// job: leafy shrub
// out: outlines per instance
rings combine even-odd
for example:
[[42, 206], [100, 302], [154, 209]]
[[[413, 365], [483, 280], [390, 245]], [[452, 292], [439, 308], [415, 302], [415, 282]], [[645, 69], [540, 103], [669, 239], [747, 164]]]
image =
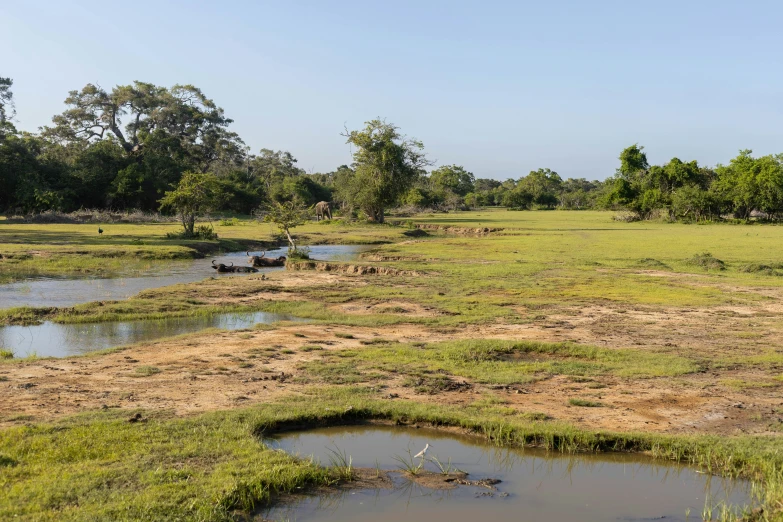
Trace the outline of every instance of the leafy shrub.
[[638, 261], [638, 265], [649, 268], [669, 269], [670, 267], [664, 263], [655, 259], [651, 258], [643, 258]]
[[701, 254], [697, 254], [690, 259], [686, 260], [686, 264], [703, 268], [706, 270], [725, 270], [725, 263], [721, 260], [715, 257], [710, 253], [705, 253]]
[[783, 264], [777, 263], [771, 265], [752, 263], [739, 267], [738, 271], [745, 273], [761, 273], [767, 275], [782, 275], [775, 270], [783, 269]]
[[311, 251], [308, 247], [300, 247], [295, 250], [289, 249], [286, 257], [290, 260], [309, 260]]
[[204, 240], [215, 240], [219, 238], [216, 232], [215, 234], [214, 228], [210, 225], [199, 225], [196, 229], [194, 234], [196, 238]]

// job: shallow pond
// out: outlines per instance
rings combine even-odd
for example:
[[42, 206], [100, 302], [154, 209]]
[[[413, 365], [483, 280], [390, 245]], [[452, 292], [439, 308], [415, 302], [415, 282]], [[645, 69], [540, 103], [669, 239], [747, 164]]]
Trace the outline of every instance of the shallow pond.
[[49, 322], [32, 326], [10, 326], [0, 327], [0, 348], [9, 349], [19, 358], [34, 354], [40, 357], [61, 357], [83, 354], [102, 349], [203, 330], [209, 328], [218, 328], [232, 330], [249, 328], [258, 323], [270, 323], [282, 320], [298, 320], [292, 316], [260, 312], [251, 313], [231, 313], [160, 320], [152, 320], [75, 324], [60, 324]]
[[[248, 266], [246, 252], [234, 252], [196, 260], [157, 262], [152, 265], [149, 271], [141, 275], [135, 274], [128, 277], [104, 278], [48, 279], [31, 280], [7, 284], [0, 284], [0, 309], [23, 306], [40, 307], [65, 307], [93, 301], [126, 299], [146, 289], [199, 281], [211, 276], [228, 277], [241, 277], [248, 274], [217, 274], [210, 264], [213, 259], [220, 263]], [[366, 245], [321, 245], [309, 247], [311, 258], [329, 261], [346, 261], [355, 259], [359, 253], [374, 247]], [[286, 248], [266, 251], [266, 257], [276, 257], [286, 254]], [[282, 268], [265, 268], [258, 273], [284, 269]], [[250, 253], [259, 256], [261, 251]]]
[[[523, 520], [527, 522], [591, 521], [700, 520], [706, 501], [715, 505], [722, 501], [742, 505], [748, 502], [749, 486], [745, 481], [733, 481], [699, 473], [693, 468], [666, 464], [638, 455], [616, 454], [590, 454], [568, 455], [537, 450], [501, 448], [435, 430], [397, 427], [336, 427], [289, 434], [267, 441], [269, 446], [304, 456], [313, 456], [322, 463], [329, 465], [330, 448], [351, 456], [353, 466], [394, 470], [400, 467], [395, 455], [408, 459], [430, 443], [427, 455], [468, 473], [471, 480], [490, 478], [501, 479], [496, 491], [466, 485], [453, 490], [434, 490], [423, 487], [397, 476], [392, 489], [345, 490], [322, 496], [303, 496], [292, 503], [268, 509], [258, 515], [258, 519], [309, 521], [426, 521], [445, 520], [451, 522], [486, 520]], [[434, 462], [425, 462], [425, 469], [439, 471]]]

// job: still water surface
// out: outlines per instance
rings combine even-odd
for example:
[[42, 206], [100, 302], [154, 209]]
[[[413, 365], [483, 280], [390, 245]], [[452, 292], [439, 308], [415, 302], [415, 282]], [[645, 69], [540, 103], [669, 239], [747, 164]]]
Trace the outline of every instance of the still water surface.
[[[211, 276], [224, 277], [241, 277], [248, 274], [217, 274], [211, 267], [211, 260], [228, 265], [248, 266], [246, 252], [235, 252], [202, 259], [182, 261], [170, 261], [154, 263], [148, 272], [130, 277], [101, 278], [53, 279], [39, 279], [0, 285], [0, 309], [23, 306], [40, 307], [65, 307], [94, 301], [126, 299], [146, 289], [199, 281]], [[364, 245], [322, 245], [309, 247], [311, 258], [329, 261], [347, 261], [355, 259], [359, 253], [374, 247]], [[276, 257], [286, 254], [286, 248], [266, 251], [266, 257]], [[284, 268], [266, 268], [258, 273], [280, 270]], [[262, 252], [250, 252], [259, 256]]]
[[249, 328], [258, 323], [270, 323], [283, 320], [298, 320], [292, 316], [260, 312], [251, 313], [231, 313], [160, 320], [148, 320], [76, 324], [61, 324], [49, 322], [32, 326], [8, 326], [0, 327], [0, 347], [13, 350], [15, 357], [23, 357], [34, 354], [40, 357], [62, 357], [83, 354], [98, 350], [171, 336], [194, 332], [210, 328], [218, 328], [232, 330]]
[[[445, 462], [450, 458], [454, 466], [469, 473], [469, 479], [494, 478], [501, 479], [497, 492], [487, 497], [485, 488], [467, 487], [445, 491], [427, 489], [399, 478], [394, 489], [344, 491], [328, 495], [305, 497], [291, 504], [269, 509], [258, 515], [258, 520], [323, 521], [435, 521], [464, 522], [512, 520], [550, 522], [580, 521], [585, 522], [661, 520], [672, 521], [701, 520], [701, 513], [707, 499], [714, 504], [723, 501], [741, 505], [748, 503], [749, 485], [742, 481], [733, 481], [698, 473], [693, 468], [664, 464], [639, 455], [613, 454], [567, 455], [528, 449], [500, 448], [480, 443], [473, 439], [431, 430], [396, 427], [336, 427], [289, 434], [267, 442], [270, 446], [305, 456], [312, 455], [322, 463], [329, 464], [328, 448], [337, 449], [351, 455], [354, 466], [394, 470], [400, 465], [393, 457], [415, 454], [428, 442], [431, 446], [427, 456]], [[430, 463], [427, 468], [437, 472], [435, 465]]]

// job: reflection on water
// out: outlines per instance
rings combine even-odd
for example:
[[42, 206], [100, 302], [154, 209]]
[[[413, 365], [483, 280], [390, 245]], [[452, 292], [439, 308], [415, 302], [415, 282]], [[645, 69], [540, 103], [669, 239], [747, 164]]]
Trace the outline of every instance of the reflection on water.
[[59, 357], [82, 354], [98, 350], [202, 330], [208, 328], [217, 328], [233, 330], [247, 328], [259, 323], [269, 323], [282, 320], [297, 320], [289, 315], [256, 312], [254, 313], [232, 313], [160, 320], [75, 324], [60, 324], [49, 322], [33, 326], [10, 326], [0, 327], [0, 347], [12, 350], [17, 358], [31, 355]]
[[[399, 467], [394, 455], [407, 457], [418, 452], [428, 442], [431, 446], [426, 456], [445, 462], [451, 459], [452, 466], [469, 473], [471, 479], [496, 478], [502, 480], [493, 496], [486, 495], [488, 489], [468, 487], [444, 491], [425, 489], [398, 476], [394, 489], [340, 491], [316, 497], [305, 497], [293, 504], [266, 510], [258, 516], [271, 520], [324, 520], [423, 521], [446, 520], [453, 522], [483, 520], [489, 515], [494, 520], [557, 521], [628, 521], [661, 519], [675, 521], [698, 520], [708, 498], [714, 505], [721, 501], [742, 505], [749, 502], [749, 485], [745, 482], [713, 477], [683, 466], [662, 464], [642, 456], [621, 454], [589, 454], [571, 455], [527, 449], [500, 448], [479, 443], [474, 439], [456, 436], [433, 430], [417, 430], [399, 427], [336, 427], [285, 435], [278, 439], [267, 441], [270, 446], [305, 456], [312, 456], [320, 462], [329, 464], [328, 448], [337, 448], [351, 456], [354, 466], [393, 470]], [[438, 471], [434, 464], [428, 462], [427, 469]]]
[[[51, 279], [24, 281], [8, 284], [0, 284], [0, 308], [7, 308], [24, 306], [41, 307], [64, 307], [93, 301], [126, 299], [146, 289], [199, 281], [211, 276], [224, 277], [240, 277], [247, 274], [217, 274], [211, 267], [211, 262], [214, 258], [218, 263], [248, 266], [246, 252], [236, 252], [197, 260], [156, 262], [149, 270], [140, 276], [111, 278]], [[322, 245], [310, 247], [311, 255], [314, 259], [329, 260], [354, 260], [359, 253], [373, 247], [350, 245]], [[268, 257], [276, 257], [286, 254], [286, 249], [277, 249], [265, 252]], [[283, 270], [283, 268], [265, 268], [261, 272]], [[259, 256], [261, 252], [250, 252]]]

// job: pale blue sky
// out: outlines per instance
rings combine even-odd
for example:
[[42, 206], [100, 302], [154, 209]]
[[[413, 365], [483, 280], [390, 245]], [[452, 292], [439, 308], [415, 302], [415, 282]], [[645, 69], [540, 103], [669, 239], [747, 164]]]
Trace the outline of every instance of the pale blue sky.
[[441, 164], [460, 163], [480, 177], [517, 178], [532, 169], [548, 166], [566, 177], [601, 179], [614, 172], [621, 149], [635, 142], [645, 145], [652, 162], [663, 162], [674, 156], [710, 165], [727, 161], [744, 147], [761, 154], [783, 152], [783, 1], [592, 1], [482, 2], [432, 1], [356, 2], [152, 1], [0, 0], [0, 75], [14, 78], [19, 128], [33, 131], [63, 109], [67, 92], [91, 82], [107, 88], [140, 80], [162, 85], [190, 82], [201, 88], [236, 121], [232, 126], [256, 152], [261, 147], [291, 151], [306, 170], [327, 171], [350, 161], [350, 150], [338, 133], [379, 115], [396, 124], [408, 135], [423, 140], [431, 158]]

